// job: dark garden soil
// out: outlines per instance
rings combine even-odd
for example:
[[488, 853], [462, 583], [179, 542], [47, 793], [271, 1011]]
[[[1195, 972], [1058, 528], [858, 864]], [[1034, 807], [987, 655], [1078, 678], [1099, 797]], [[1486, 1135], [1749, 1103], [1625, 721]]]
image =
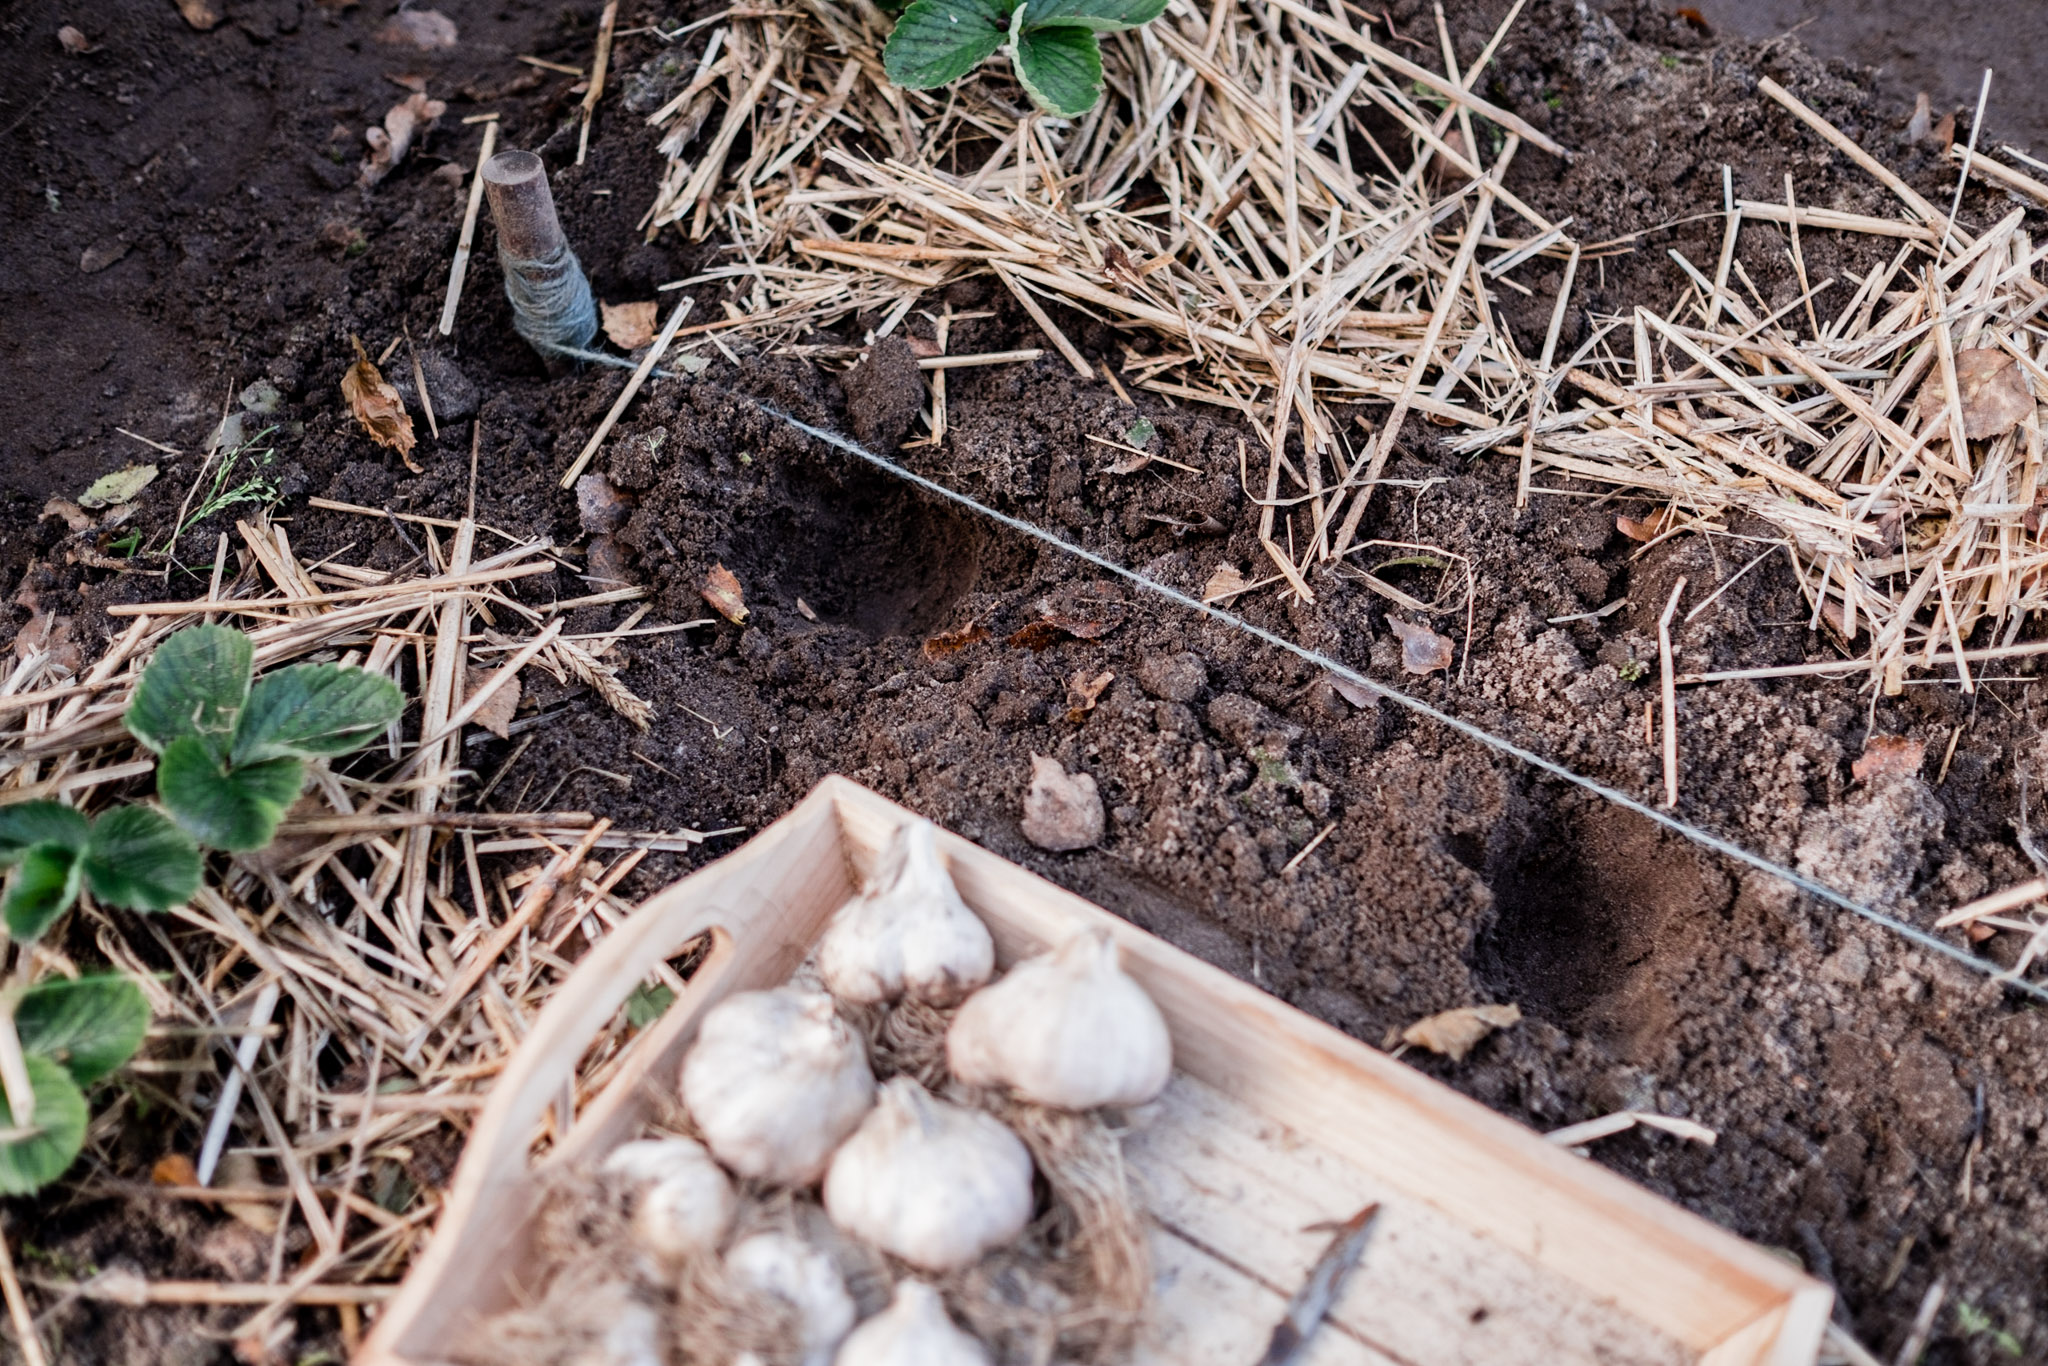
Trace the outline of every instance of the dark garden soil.
[[[1833, 1280], [1856, 1333], [1888, 1359], [1936, 1279], [1949, 1289], [1928, 1362], [2003, 1361], [1996, 1329], [2048, 1358], [2048, 1196], [2041, 1188], [2048, 1109], [2048, 1016], [1968, 971], [1389, 706], [1346, 702], [1318, 671], [893, 482], [761, 415], [751, 398], [890, 448], [921, 401], [906, 352], [879, 346], [856, 375], [699, 344], [703, 375], [649, 386], [596, 463], [636, 504], [609, 545], [592, 550], [559, 479], [625, 379], [607, 370], [550, 376], [511, 331], [487, 219], [454, 338], [434, 334], [480, 111], [501, 111], [504, 144], [546, 156], [569, 233], [603, 298], [646, 299], [715, 250], [637, 234], [660, 167], [633, 75], [662, 52], [645, 32], [623, 37], [587, 166], [574, 167], [573, 80], [513, 60], [588, 61], [598, 5], [438, 0], [461, 29], [455, 49], [431, 54], [375, 42], [392, 4], [213, 0], [227, 21], [193, 33], [168, 0], [0, 3], [5, 232], [0, 232], [0, 569], [2, 642], [40, 608], [73, 615], [90, 656], [113, 630], [105, 605], [203, 593], [217, 537], [247, 505], [187, 530], [172, 561], [109, 569], [131, 531], [162, 545], [228, 394], [263, 377], [284, 396], [271, 468], [298, 555], [396, 567], [416, 558], [420, 528], [308, 508], [306, 496], [459, 517], [479, 427], [478, 518], [653, 590], [652, 624], [708, 616], [697, 587], [720, 561], [740, 578], [752, 620], [635, 639], [624, 681], [657, 707], [644, 735], [589, 695], [528, 673], [527, 707], [546, 723], [467, 751], [493, 806], [601, 811], [626, 828], [762, 826], [829, 772], [844, 772], [1372, 1043], [1423, 1014], [1480, 1001], [1518, 1001], [1529, 1017], [1457, 1065], [1411, 1052], [1409, 1062], [1542, 1129], [1630, 1107], [1688, 1116], [1720, 1131], [1712, 1148], [1637, 1133], [1599, 1143], [1594, 1158]], [[1478, 591], [1435, 617], [1461, 662], [1421, 680], [1402, 674], [1383, 599], [1352, 577], [1321, 577], [1312, 607], [1262, 590], [1244, 613], [1603, 781], [1648, 797], [1662, 780], [1644, 729], [1658, 612], [1678, 574], [1700, 589], [1727, 580], [1763, 543], [1684, 536], [1643, 553], [1613, 523], [1639, 506], [1548, 494], [1517, 513], [1511, 460], [1445, 455], [1440, 430], [1416, 419], [1365, 532], [1471, 557]], [[1724, 40], [1651, 5], [1532, 0], [1498, 58], [1492, 94], [1578, 152], [1569, 166], [1525, 150], [1508, 183], [1587, 241], [1641, 233], [1634, 252], [1586, 262], [1565, 345], [1597, 314], [1678, 297], [1668, 248], [1712, 260], [1724, 162], [1742, 194], [1777, 199], [1791, 170], [1804, 202], [1885, 215], [1885, 194], [1754, 91], [1771, 74], [1930, 193], [1953, 182], [1935, 150], [1895, 145], [1907, 111], [1793, 42]], [[2013, 836], [2019, 775], [2043, 786], [2039, 690], [2014, 682], [1917, 684], [1873, 707], [1852, 685], [1797, 679], [1692, 690], [1680, 697], [1684, 816], [1914, 922], [2032, 873]], [[953, 372], [947, 441], [900, 452], [919, 471], [1190, 592], [1225, 560], [1254, 575], [1264, 563], [1237, 470], [1244, 430], [1224, 412], [1078, 382], [1053, 354], [1035, 364]], [[54, 1196], [12, 1216], [9, 1237], [68, 1267], [136, 1260], [159, 1276], [229, 1277], [213, 1215]], [[1742, 667], [1836, 657], [1775, 553], [1678, 632], [1686, 667]], [[436, 357], [440, 439], [422, 438], [417, 476], [361, 435], [338, 398], [353, 333], [378, 350], [405, 325]], [[1022, 839], [1019, 806], [1035, 753], [1095, 775], [1110, 815], [1099, 849], [1052, 856]], [[226, 1349], [162, 1310], [65, 1319], [76, 1360], [211, 1362]], [[42, 506], [149, 452], [116, 426], [181, 448], [128, 525], [81, 539]], [[353, 186], [361, 138], [418, 73], [451, 108], [422, 151], [372, 192]], [[957, 352], [1038, 343], [1006, 294], [970, 279], [945, 298], [996, 316], [955, 326]], [[1141, 410], [1181, 465], [1120, 475], [1086, 434], [1118, 436]], [[1114, 628], [1038, 650], [1006, 643], [1049, 595]], [[1926, 741], [1920, 774], [1854, 782], [1849, 768], [1871, 733]], [[1774, 305], [1797, 291], [1773, 228], [1749, 226], [1743, 260]], [[1501, 303], [1533, 353], [1558, 279], [1554, 263]], [[1815, 232], [1802, 245], [1815, 279], [1869, 268], [1855, 245]], [[625, 889], [642, 896], [734, 843], [646, 861]], [[1475, 54], [1506, 5], [1450, 5], [1459, 51]], [[1114, 360], [1127, 336], [1067, 311], [1058, 320], [1089, 354]], [[1391, 16], [1434, 62], [1429, 6], [1400, 0]], [[569, 569], [519, 588], [537, 601], [592, 591]], [[952, 652], [923, 648], [935, 633], [978, 621], [989, 637]], [[1092, 711], [1073, 711], [1069, 679], [1116, 675]], [[1386, 570], [1417, 597], [1437, 593], [1435, 570]], [[616, 625], [624, 606], [583, 610], [570, 630]], [[67, 56], [54, 33], [69, 22], [98, 47]], [[130, 1145], [139, 1177], [174, 1138]], [[1965, 216], [1987, 223], [2007, 206], [1970, 198]], [[1627, 597], [1606, 619], [1546, 624]], [[2020, 945], [2001, 935], [1981, 950], [2009, 964]], [[308, 1311], [305, 1342], [334, 1322]], [[654, 14], [629, 0], [622, 29]]]

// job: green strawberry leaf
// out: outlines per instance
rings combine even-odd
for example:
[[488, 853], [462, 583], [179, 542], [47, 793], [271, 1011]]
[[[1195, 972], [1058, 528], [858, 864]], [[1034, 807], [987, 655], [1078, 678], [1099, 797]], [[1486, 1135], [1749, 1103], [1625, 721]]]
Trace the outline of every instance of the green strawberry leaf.
[[1096, 32], [1113, 32], [1139, 27], [1157, 18], [1165, 9], [1167, 0], [1025, 0], [1022, 28], [1028, 32], [1041, 28], [1069, 26]]
[[52, 801], [28, 801], [0, 808], [0, 868], [11, 866], [20, 860], [29, 847], [42, 843], [52, 843], [77, 851], [84, 847], [87, 837], [87, 819], [74, 808]]
[[86, 882], [99, 902], [126, 909], [150, 911], [166, 910], [185, 902], [197, 890], [202, 872], [201, 855], [190, 837], [162, 813], [150, 807], [129, 805], [104, 813], [95, 821], [81, 861]]
[[996, 51], [1005, 39], [1011, 15], [1011, 6], [1003, 0], [914, 0], [899, 18], [884, 49], [884, 69], [896, 85], [914, 89], [933, 88], [960, 78]]
[[81, 880], [80, 860], [75, 851], [53, 841], [31, 845], [23, 854], [12, 875], [4, 900], [0, 902], [0, 919], [4, 919], [6, 931], [16, 942], [27, 943], [39, 937], [75, 900]]
[[82, 1149], [88, 1118], [86, 1098], [64, 1068], [50, 1058], [30, 1055], [25, 1062], [36, 1105], [32, 1123], [24, 1127], [14, 1125], [4, 1095], [0, 1095], [0, 1114], [6, 1117], [6, 1130], [0, 1133], [0, 1195], [23, 1195], [32, 1193], [60, 1177]]
[[166, 748], [157, 768], [158, 793], [176, 821], [204, 845], [232, 852], [260, 849], [273, 838], [277, 824], [297, 796], [305, 776], [302, 760], [286, 757], [226, 770], [215, 760], [199, 737], [186, 735]]
[[162, 643], [145, 670], [124, 718], [130, 732], [159, 755], [181, 737], [196, 736], [204, 742], [207, 752], [217, 759], [225, 759], [232, 745], [238, 719], [249, 696], [253, 652], [248, 638], [238, 631], [219, 625], [199, 625], [178, 631]]
[[342, 754], [361, 746], [389, 726], [404, 708], [403, 694], [389, 679], [360, 669], [330, 664], [295, 665], [267, 675], [255, 684], [235, 737], [230, 761], [237, 766], [284, 757], [306, 758]]
[[74, 979], [52, 978], [27, 989], [16, 1006], [16, 1025], [24, 1052], [59, 1063], [79, 1087], [88, 1086], [123, 1066], [141, 1045], [151, 1020], [151, 1008], [140, 987], [130, 978], [115, 974], [98, 974]]
[[1099, 97], [1103, 86], [1099, 46], [1093, 33], [1076, 25], [1014, 31], [1012, 41], [1015, 70], [1028, 95], [1042, 110], [1063, 117], [1076, 117], [1088, 111]]

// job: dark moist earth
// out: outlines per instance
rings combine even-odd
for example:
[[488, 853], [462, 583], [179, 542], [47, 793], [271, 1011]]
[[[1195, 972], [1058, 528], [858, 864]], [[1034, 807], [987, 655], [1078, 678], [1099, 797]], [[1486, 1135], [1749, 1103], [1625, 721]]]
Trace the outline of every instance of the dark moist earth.
[[[887, 446], [921, 402], [906, 352], [886, 345], [853, 374], [699, 346], [701, 377], [650, 385], [596, 463], [637, 503], [609, 546], [587, 548], [574, 498], [555, 483], [624, 382], [608, 370], [550, 377], [511, 333], [487, 221], [454, 337], [429, 347], [443, 428], [413, 476], [356, 430], [337, 397], [350, 339], [432, 338], [478, 130], [460, 116], [500, 110], [505, 145], [538, 148], [553, 166], [564, 221], [603, 298], [642, 300], [711, 257], [634, 231], [660, 169], [643, 111], [675, 78], [637, 83], [659, 41], [625, 36], [586, 167], [574, 163], [572, 80], [512, 60], [588, 61], [598, 6], [442, 2], [461, 43], [433, 55], [375, 42], [387, 0], [339, 11], [296, 0], [216, 0], [228, 21], [200, 35], [164, 0], [7, 4], [0, 109], [6, 152], [0, 576], [13, 601], [73, 615], [91, 653], [113, 629], [104, 605], [201, 592], [217, 536], [246, 505], [188, 530], [167, 578], [105, 568], [131, 530], [160, 546], [228, 393], [265, 378], [283, 395], [270, 466], [298, 554], [393, 567], [414, 559], [418, 530], [307, 507], [307, 495], [447, 517], [463, 511], [473, 431], [481, 424], [480, 520], [575, 547], [590, 571], [648, 585], [656, 624], [708, 616], [697, 587], [716, 562], [738, 574], [752, 620], [636, 639], [625, 681], [657, 707], [644, 735], [588, 695], [529, 676], [532, 746], [472, 745], [493, 808], [589, 808], [631, 828], [760, 828], [828, 772], [844, 772], [1368, 1041], [1442, 1008], [1514, 1000], [1528, 1016], [1458, 1065], [1410, 1052], [1413, 1065], [1540, 1129], [1633, 1107], [1695, 1118], [1720, 1132], [1712, 1148], [1636, 1133], [1598, 1143], [1594, 1158], [1834, 1281], [1856, 1334], [1889, 1359], [1932, 1284], [1948, 1288], [1927, 1361], [2048, 1356], [2048, 1199], [2039, 1188], [2048, 1016], [1968, 971], [1386, 704], [1352, 705], [1314, 667], [1112, 582], [1024, 538], [922, 497], [761, 415], [753, 399]], [[1313, 607], [1261, 591], [1244, 613], [1605, 782], [1648, 797], [1661, 780], [1644, 728], [1657, 611], [1681, 573], [1696, 602], [1761, 548], [1741, 539], [1680, 538], [1645, 553], [1613, 529], [1621, 504], [1551, 495], [1516, 513], [1510, 460], [1446, 456], [1439, 429], [1413, 422], [1398, 466], [1365, 531], [1470, 556], [1478, 584], [1469, 624], [1457, 593], [1433, 624], [1461, 646], [1450, 673], [1403, 676], [1384, 601], [1341, 574], [1320, 577]], [[1569, 167], [1525, 150], [1509, 183], [1589, 241], [1642, 231], [1636, 252], [1587, 263], [1563, 344], [1583, 336], [1591, 314], [1678, 298], [1666, 247], [1711, 260], [1721, 172], [1733, 164], [1739, 193], [1776, 198], [1790, 170], [1806, 203], [1889, 214], [1883, 194], [1754, 91], [1771, 74], [1931, 193], [1949, 182], [1936, 150], [1895, 144], [1907, 110], [1791, 42], [1722, 41], [1655, 7], [1532, 0], [1498, 57], [1489, 93], [1578, 151]], [[1914, 922], [2030, 873], [2012, 830], [2019, 774], [2040, 778], [2037, 693], [2018, 683], [1916, 685], [1871, 709], [1853, 687], [1800, 680], [1685, 692], [1681, 815]], [[1228, 415], [1082, 382], [1054, 358], [952, 374], [947, 442], [902, 452], [917, 470], [1190, 592], [1220, 563], [1261, 567]], [[247, 1276], [209, 1253], [213, 1215], [51, 1198], [16, 1216], [10, 1236], [65, 1268], [138, 1259], [156, 1276]], [[1686, 667], [1757, 666], [1833, 656], [1775, 554], [1678, 632]], [[1035, 753], [1095, 776], [1109, 812], [1099, 849], [1048, 856], [1020, 836], [1020, 803]], [[76, 538], [43, 504], [148, 453], [116, 426], [181, 447], [129, 526]], [[164, 1310], [64, 1319], [77, 1360], [212, 1361], [225, 1350]], [[412, 73], [452, 107], [412, 160], [368, 194], [352, 186], [362, 140]], [[970, 279], [944, 297], [997, 316], [955, 328], [964, 352], [1039, 342], [1004, 294]], [[1039, 650], [1004, 643], [1049, 596], [1114, 629]], [[1853, 782], [1849, 764], [1879, 732], [1926, 742], [1919, 775]], [[1088, 435], [1120, 436], [1142, 411], [1172, 467], [1119, 476]], [[1747, 228], [1744, 262], [1775, 304], [1797, 292], [1773, 228]], [[1533, 353], [1559, 276], [1552, 263], [1502, 305]], [[1860, 244], [1808, 233], [1802, 246], [1815, 279], [1869, 267]], [[625, 888], [640, 896], [735, 844], [646, 862]], [[1453, 5], [1458, 51], [1476, 54], [1505, 6]], [[1405, 0], [1390, 11], [1422, 61], [1436, 50], [1428, 6]], [[1126, 336], [1055, 310], [1089, 355], [1115, 359]], [[989, 638], [934, 658], [927, 637], [976, 621]], [[1068, 680], [1115, 675], [1092, 711], [1075, 711]], [[591, 591], [568, 571], [522, 586], [536, 599]], [[1414, 595], [1436, 594], [1434, 571], [1388, 569]], [[1546, 625], [1626, 596], [1631, 606], [1601, 621]], [[583, 610], [571, 630], [616, 625], [624, 607]], [[98, 47], [66, 56], [54, 34], [69, 22]], [[307, 1312], [302, 1343], [334, 1330], [331, 1316]], [[1965, 216], [1987, 223], [2007, 206], [1971, 198]], [[2005, 936], [1983, 946], [1996, 967], [2019, 952]], [[686, 69], [708, 29], [680, 42]], [[656, 16], [629, 2], [622, 29]]]

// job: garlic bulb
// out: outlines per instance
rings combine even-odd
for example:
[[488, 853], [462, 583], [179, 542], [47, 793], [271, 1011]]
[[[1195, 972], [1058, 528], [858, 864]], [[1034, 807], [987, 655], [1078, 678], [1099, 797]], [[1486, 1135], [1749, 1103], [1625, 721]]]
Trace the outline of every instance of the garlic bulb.
[[1026, 1100], [1062, 1110], [1080, 1111], [1108, 1105], [1129, 1106], [1149, 1101], [1163, 1089], [1172, 1073], [1171, 1045], [1163, 1016], [1144, 990], [1118, 967], [1118, 950], [1106, 929], [1076, 935], [1055, 952], [1027, 960], [964, 1003], [948, 1030], [948, 1065], [955, 1079], [972, 1086], [1004, 1085]]
[[737, 1202], [729, 1179], [702, 1144], [685, 1137], [627, 1142], [612, 1152], [604, 1161], [601, 1172], [624, 1180], [633, 1190], [632, 1231], [640, 1246], [659, 1260], [674, 1261], [714, 1248], [732, 1223]]
[[656, 1310], [633, 1295], [626, 1285], [615, 1283], [604, 1285], [587, 1295], [577, 1308], [578, 1317], [597, 1327], [594, 1336], [568, 1358], [566, 1366], [665, 1366], [667, 1356], [662, 1347], [662, 1322]]
[[911, 1078], [899, 1076], [884, 1084], [879, 1103], [834, 1156], [822, 1190], [826, 1210], [837, 1227], [925, 1270], [944, 1273], [970, 1264], [991, 1248], [1007, 1243], [1021, 1232], [1033, 1212], [1032, 1160], [1022, 1141], [995, 1117], [936, 1099]]
[[874, 1082], [861, 1040], [838, 1018], [828, 995], [790, 988], [736, 994], [708, 1011], [681, 1071], [681, 1095], [713, 1156], [738, 1175], [778, 1185], [800, 1188], [820, 1178], [833, 1151], [873, 1104]]
[[937, 1291], [922, 1281], [907, 1279], [897, 1284], [890, 1308], [864, 1322], [843, 1342], [833, 1366], [989, 1366], [991, 1356], [979, 1341], [953, 1324]]
[[898, 828], [866, 890], [837, 911], [818, 948], [818, 968], [826, 989], [841, 1000], [867, 1005], [904, 995], [933, 1006], [952, 1006], [991, 978], [994, 964], [993, 942], [986, 927], [961, 899], [936, 849], [936, 826], [919, 818]]
[[790, 1233], [772, 1231], [754, 1234], [738, 1242], [727, 1254], [724, 1265], [737, 1282], [752, 1291], [784, 1301], [797, 1312], [799, 1343], [804, 1366], [825, 1366], [856, 1320], [856, 1306], [830, 1256]]

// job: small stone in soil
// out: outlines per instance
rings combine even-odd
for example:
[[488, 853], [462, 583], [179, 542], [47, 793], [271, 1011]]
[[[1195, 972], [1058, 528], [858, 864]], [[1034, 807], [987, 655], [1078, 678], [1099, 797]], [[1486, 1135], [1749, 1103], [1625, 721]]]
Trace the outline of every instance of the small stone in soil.
[[1207, 666], [1200, 656], [1191, 651], [1167, 655], [1150, 655], [1141, 661], [1136, 671], [1137, 680], [1147, 693], [1162, 700], [1184, 703], [1193, 701], [1208, 683]]
[[[437, 421], [444, 424], [469, 417], [477, 411], [479, 404], [479, 388], [453, 362], [440, 354], [423, 350], [419, 357], [421, 370], [425, 378]], [[418, 399], [409, 364], [396, 364], [387, 378], [409, 407], [418, 407]]]
[[874, 343], [863, 358], [840, 377], [840, 385], [846, 401], [849, 421], [857, 441], [880, 454], [894, 453], [924, 405], [924, 389], [915, 354], [903, 337], [892, 335]]
[[575, 486], [580, 524], [585, 532], [595, 535], [603, 535], [617, 530], [631, 515], [632, 503], [620, 495], [605, 475], [592, 473], [579, 477]]
[[1068, 774], [1056, 759], [1034, 755], [1032, 781], [1024, 802], [1022, 832], [1032, 844], [1051, 852], [1068, 852], [1092, 847], [1102, 839], [1105, 821], [1103, 805], [1094, 778], [1086, 773]]

